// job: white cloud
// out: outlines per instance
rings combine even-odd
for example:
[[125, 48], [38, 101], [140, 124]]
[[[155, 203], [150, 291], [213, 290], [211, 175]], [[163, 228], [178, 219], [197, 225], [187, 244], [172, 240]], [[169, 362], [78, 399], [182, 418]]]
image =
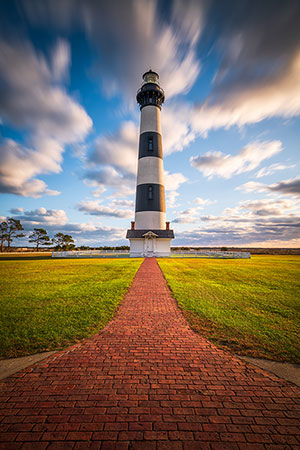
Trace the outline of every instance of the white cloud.
[[[41, 54], [37, 54], [28, 42], [15, 42], [9, 43], [0, 39], [0, 78], [3, 84], [0, 100], [0, 114], [4, 120], [18, 127], [24, 127], [33, 131], [35, 135], [55, 139], [62, 143], [74, 143], [83, 139], [90, 130], [92, 125], [92, 121], [83, 108], [72, 98], [66, 92], [63, 87], [56, 84], [56, 80], [53, 74], [57, 69], [52, 67]], [[60, 40], [55, 52], [59, 54], [59, 49], [64, 43]]]
[[171, 222], [180, 224], [187, 223], [194, 223], [198, 221], [199, 221], [198, 212], [198, 208], [190, 208], [183, 211], [180, 211], [179, 215]]
[[256, 182], [249, 182], [242, 185], [235, 189], [240, 190], [247, 192], [263, 192], [276, 193], [280, 194], [293, 196], [300, 197], [300, 178], [295, 178], [291, 179], [283, 180], [282, 181], [268, 185], [262, 183]]
[[111, 166], [115, 169], [131, 174], [136, 174], [138, 154], [137, 155], [138, 143], [138, 130], [135, 124], [131, 121], [124, 121], [116, 133], [99, 137], [94, 141], [94, 148], [88, 160], [89, 164], [93, 167], [100, 165], [106, 165]]
[[164, 171], [164, 179], [165, 187], [166, 191], [176, 191], [181, 185], [187, 181], [187, 179], [183, 174], [179, 173], [172, 173], [172, 174], [167, 171]]
[[206, 153], [202, 156], [191, 157], [190, 160], [191, 165], [199, 170], [209, 179], [216, 175], [225, 178], [230, 178], [235, 174], [239, 174], [253, 170], [258, 167], [263, 160], [270, 158], [282, 150], [282, 145], [280, 141], [266, 141], [260, 142], [256, 141], [247, 145], [235, 156], [223, 153], [219, 151], [211, 151]]
[[163, 110], [161, 117], [162, 123], [162, 129], [164, 153], [166, 156], [178, 151], [181, 151], [196, 139], [196, 135], [191, 129], [189, 121], [189, 114], [188, 107], [185, 105], [177, 103], [175, 104], [171, 105], [166, 105]]
[[10, 213], [15, 215], [20, 214], [21, 214], [25, 211], [24, 210], [23, 208], [12, 208], [10, 211]]
[[133, 200], [119, 199], [113, 199], [111, 203], [113, 206], [122, 207], [129, 207], [133, 208], [134, 206], [134, 202]]
[[1, 171], [0, 186], [1, 192], [8, 192], [20, 195], [38, 197], [42, 195], [55, 195], [59, 192], [48, 189], [44, 181], [34, 178], [37, 174], [50, 173], [57, 173], [61, 170], [62, 156], [65, 144], [72, 144], [82, 141], [90, 130], [92, 125], [92, 121], [85, 111], [74, 99], [69, 96], [62, 86], [56, 84], [58, 78], [65, 76], [69, 65], [68, 43], [59, 40], [52, 56], [52, 60], [49, 64], [44, 56], [36, 53], [28, 42], [7, 42], [0, 38], [0, 111], [3, 121], [30, 132], [29, 148], [10, 139], [5, 140], [1, 145]]
[[227, 129], [234, 125], [241, 127], [247, 124], [256, 123], [271, 117], [291, 117], [300, 115], [300, 87], [298, 82], [300, 75], [300, 50], [292, 62], [286, 67], [285, 71], [273, 79], [263, 80], [257, 82], [257, 84], [250, 84], [241, 88], [235, 87], [229, 87], [226, 93], [219, 93], [215, 102], [211, 102], [210, 97], [200, 106], [196, 106], [191, 112], [191, 121], [193, 130], [205, 136], [210, 129], [225, 128]]
[[104, 216], [118, 218], [129, 218], [133, 216], [133, 210], [131, 209], [124, 210], [117, 207], [117, 204], [114, 208], [102, 205], [97, 201], [82, 201], [78, 206], [78, 210], [90, 215], [97, 216]]
[[[114, 134], [102, 136], [97, 138], [94, 143], [94, 148], [92, 152], [86, 159], [86, 165], [88, 169], [85, 174], [85, 183], [97, 188], [93, 193], [94, 196], [101, 196], [107, 187], [112, 187], [115, 191], [114, 196], [123, 196], [132, 195], [135, 191], [138, 156], [138, 127], [131, 121], [125, 121], [121, 123], [120, 127]], [[175, 173], [171, 174], [167, 171], [164, 172], [165, 184], [166, 191], [176, 191], [187, 179], [182, 173]]]
[[282, 216], [286, 217], [287, 215], [294, 216], [294, 211], [299, 212], [299, 206], [298, 202], [292, 200], [280, 199], [276, 200], [270, 199], [262, 199], [260, 200], [249, 200], [240, 202], [236, 208], [228, 208], [223, 211], [225, 215], [240, 217], [245, 218], [245, 210], [249, 216], [246, 217], [261, 216], [259, 217], [268, 216]]
[[189, 208], [179, 212], [178, 216], [171, 222], [181, 224], [195, 223], [200, 221], [200, 218], [199, 213], [204, 207], [204, 206], [215, 203], [215, 201], [212, 201], [208, 199], [204, 199], [200, 197], [197, 197], [194, 201], [190, 202], [194, 205], [192, 208]]
[[[36, 198], [45, 195], [59, 195], [58, 191], [48, 189], [44, 181], [34, 178], [39, 173], [60, 172], [60, 166], [61, 156], [60, 152], [54, 151], [54, 154], [49, 153], [41, 154], [38, 151], [21, 146], [11, 139], [6, 139], [0, 146], [0, 192], [5, 193], [11, 193], [28, 197], [28, 196]], [[49, 161], [50, 167], [47, 165]]]
[[83, 28], [99, 53], [99, 57], [94, 69], [95, 73], [101, 79], [103, 88], [107, 95], [121, 94], [127, 103], [133, 104], [137, 87], [141, 82], [141, 75], [150, 68], [159, 72], [162, 84], [169, 98], [179, 93], [187, 92], [196, 80], [200, 70], [200, 64], [196, 55], [196, 45], [203, 29], [204, 16], [206, 8], [205, 3], [192, 0], [179, 1], [175, 0], [170, 6], [170, 15], [168, 21], [162, 15], [159, 1], [153, 0], [115, 0], [111, 2], [96, 2], [92, 0], [77, 0], [75, 9], [72, 2], [62, 2], [58, 0], [44, 1], [42, 9], [37, 2], [24, 2], [24, 8], [30, 20], [36, 24], [44, 23], [49, 26], [49, 22], [56, 27], [60, 27], [65, 30], [70, 28], [71, 24]]
[[167, 191], [166, 194], [166, 199], [167, 209], [172, 208], [174, 208], [178, 206], [177, 202], [178, 196], [179, 198], [179, 193], [176, 191]]
[[[115, 245], [124, 244], [126, 230], [123, 228], [104, 226], [98, 223], [89, 222], [87, 223], [70, 223], [64, 210], [47, 210], [44, 206], [31, 211], [20, 211], [23, 209], [19, 207], [17, 213], [13, 210], [10, 211], [15, 218], [19, 219], [24, 227], [25, 232], [27, 236], [33, 231], [33, 228], [45, 228], [48, 233], [51, 237], [60, 232], [72, 235], [77, 245], [82, 245], [82, 244], [95, 246], [104, 245], [111, 245], [112, 241]], [[24, 238], [18, 242], [28, 246], [28, 241]], [[6, 220], [4, 216], [2, 220]]]
[[69, 67], [70, 63], [70, 47], [68, 42], [64, 40], [60, 39], [57, 44], [52, 53], [52, 68], [53, 78], [58, 81], [62, 80], [68, 76]]
[[27, 230], [29, 226], [33, 227], [37, 227], [38, 225], [43, 226], [58, 226], [62, 225], [62, 226], [66, 224], [68, 220], [67, 216], [64, 210], [54, 210], [52, 209], [48, 210], [43, 207], [41, 207], [34, 210], [24, 211], [23, 208], [18, 208], [18, 212], [14, 209], [11, 210], [11, 213], [16, 214], [21, 221], [24, 225], [25, 223]]
[[209, 199], [204, 199], [200, 197], [198, 197], [192, 202], [194, 203], [199, 206], [198, 207], [198, 208], [202, 208], [207, 205], [212, 204], [217, 202], [215, 201], [213, 201]]
[[266, 176], [271, 175], [277, 172], [277, 171], [284, 170], [296, 167], [295, 165], [286, 165], [284, 164], [277, 163], [270, 165], [271, 166], [261, 168], [256, 174], [256, 178], [260, 178]]
[[[221, 246], [225, 245], [230, 246], [268, 246], [272, 247], [277, 246], [300, 246], [299, 230], [300, 210], [299, 203], [295, 200], [281, 200], [263, 199], [261, 200], [252, 200], [241, 202], [236, 206], [232, 208], [228, 208], [219, 216], [204, 216], [194, 221], [201, 223], [197, 228], [187, 231], [176, 231], [176, 245], [215, 246]], [[193, 223], [193, 218], [196, 218], [196, 212], [187, 210], [182, 212], [178, 219], [172, 222], [179, 223]], [[184, 220], [184, 213], [187, 213], [187, 221]]]
[[234, 125], [241, 127], [247, 124], [259, 122], [268, 118], [277, 117], [291, 117], [300, 115], [300, 38], [299, 25], [300, 13], [298, 1], [280, 2], [263, 2], [259, 3], [245, 0], [243, 8], [236, 8], [234, 0], [231, 4], [218, 5], [219, 13], [222, 18], [220, 22], [220, 33], [215, 42], [220, 64], [213, 83], [212, 91], [202, 103], [197, 105], [192, 109], [191, 118], [194, 130], [204, 135], [210, 130], [222, 127], [228, 128]]
[[114, 191], [114, 196], [119, 197], [125, 197], [131, 195], [135, 192], [135, 188], [136, 178], [133, 174], [124, 173], [124, 175], [120, 170], [119, 172], [111, 166], [101, 166], [97, 169], [96, 167], [94, 170], [89, 170], [84, 174], [85, 178], [85, 184], [90, 185], [96, 188], [96, 190], [92, 192], [97, 195], [102, 193], [108, 188], [112, 188]]
[[[196, 80], [200, 70], [200, 64], [196, 56], [196, 44], [202, 29], [203, 7], [198, 2], [186, 1], [184, 6], [179, 1], [175, 2], [171, 19], [168, 23], [160, 17], [157, 1], [138, 0], [140, 1], [129, 0], [125, 3], [121, 1], [116, 1], [111, 4], [85, 1], [83, 5], [85, 14], [85, 27], [88, 31], [90, 37], [104, 58], [99, 59], [98, 64], [99, 75], [102, 79], [104, 89], [111, 95], [118, 92], [125, 96], [126, 100], [131, 102], [135, 98], [136, 88], [141, 82], [140, 75], [151, 67], [153, 69], [159, 72], [162, 85], [166, 92], [168, 98], [184, 91], [188, 91]], [[114, 45], [113, 52], [111, 43], [113, 39]]]

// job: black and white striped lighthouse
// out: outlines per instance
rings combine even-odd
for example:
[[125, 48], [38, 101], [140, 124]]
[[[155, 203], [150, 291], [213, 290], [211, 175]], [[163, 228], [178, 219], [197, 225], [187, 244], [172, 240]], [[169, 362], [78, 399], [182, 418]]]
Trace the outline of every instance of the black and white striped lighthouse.
[[144, 81], [141, 88], [137, 91], [137, 100], [140, 105], [141, 114], [137, 180], [135, 214], [135, 222], [132, 222], [131, 230], [127, 230], [127, 237], [130, 241], [130, 256], [170, 256], [170, 243], [174, 235], [173, 231], [169, 229], [169, 222], [166, 222], [165, 193], [164, 182], [163, 159], [161, 124], [160, 118], [161, 106], [165, 99], [164, 91], [159, 84], [159, 74], [150, 70], [143, 75]]

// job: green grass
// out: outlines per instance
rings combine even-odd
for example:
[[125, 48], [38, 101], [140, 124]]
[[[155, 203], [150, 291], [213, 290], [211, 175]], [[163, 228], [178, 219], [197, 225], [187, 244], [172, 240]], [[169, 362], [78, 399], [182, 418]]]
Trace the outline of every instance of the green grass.
[[193, 328], [219, 346], [227, 348], [239, 354], [296, 363], [300, 361], [300, 256], [253, 256], [250, 260], [170, 259], [160, 259], [159, 264], [180, 307]]
[[125, 259], [119, 260], [113, 259], [47, 260], [37, 260], [31, 257], [31, 260], [0, 260], [1, 297], [0, 302], [0, 357], [15, 357], [49, 350], [60, 349], [94, 334], [102, 329], [112, 317], [119, 303], [132, 281], [135, 274], [141, 263], [141, 259]]

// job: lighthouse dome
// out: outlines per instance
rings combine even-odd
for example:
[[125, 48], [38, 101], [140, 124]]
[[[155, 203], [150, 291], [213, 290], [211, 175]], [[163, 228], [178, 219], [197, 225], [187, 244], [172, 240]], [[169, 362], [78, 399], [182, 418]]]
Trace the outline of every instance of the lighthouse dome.
[[159, 79], [159, 75], [155, 72], [150, 69], [148, 72], [144, 73], [143, 78], [143, 82], [142, 87], [138, 90], [137, 95], [137, 101], [140, 105], [141, 109], [146, 106], [150, 105], [154, 105], [160, 108], [165, 99], [164, 90], [160, 87], [158, 79]]
[[143, 74], [143, 78], [144, 82], [143, 84], [148, 83], [153, 83], [159, 85], [159, 75], [155, 72], [150, 69], [150, 70]]

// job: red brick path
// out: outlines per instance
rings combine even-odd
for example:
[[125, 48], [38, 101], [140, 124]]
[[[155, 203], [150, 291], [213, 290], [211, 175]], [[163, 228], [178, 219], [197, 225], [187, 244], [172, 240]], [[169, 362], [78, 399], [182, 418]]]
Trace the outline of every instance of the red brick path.
[[0, 438], [0, 449], [126, 449], [160, 450], [225, 449], [300, 449], [299, 408], [299, 389], [287, 382], [253, 367], [218, 349], [190, 329], [169, 290], [155, 259], [146, 259], [141, 266], [130, 289], [113, 321], [99, 334], [81, 344], [69, 348], [28, 369], [8, 378], [1, 383]]

